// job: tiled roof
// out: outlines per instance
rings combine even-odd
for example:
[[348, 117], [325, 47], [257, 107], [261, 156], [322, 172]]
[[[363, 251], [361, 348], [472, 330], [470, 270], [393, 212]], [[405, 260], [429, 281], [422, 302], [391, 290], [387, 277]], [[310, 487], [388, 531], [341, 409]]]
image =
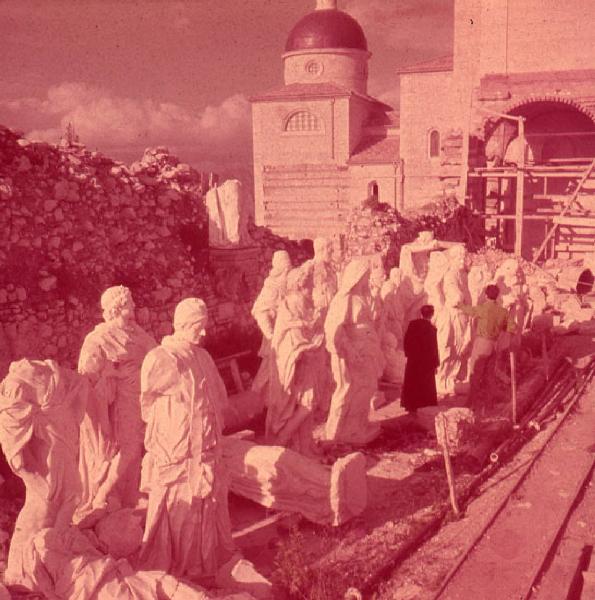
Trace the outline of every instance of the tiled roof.
[[401, 74], [414, 73], [439, 72], [444, 71], [453, 71], [453, 55], [451, 54], [405, 66], [397, 70], [397, 73]]
[[386, 110], [393, 110], [390, 106], [373, 97], [330, 83], [293, 83], [274, 90], [253, 96], [249, 99], [252, 101], [264, 101], [287, 100], [317, 97], [328, 97], [347, 96], [354, 95], [381, 106]]
[[365, 124], [366, 127], [381, 126], [394, 127], [398, 127], [400, 123], [400, 116], [399, 112], [395, 111], [391, 111], [371, 116]]
[[400, 138], [397, 136], [389, 137], [370, 137], [363, 140], [355, 149], [349, 161], [350, 164], [374, 164], [393, 163], [399, 160], [400, 144]]

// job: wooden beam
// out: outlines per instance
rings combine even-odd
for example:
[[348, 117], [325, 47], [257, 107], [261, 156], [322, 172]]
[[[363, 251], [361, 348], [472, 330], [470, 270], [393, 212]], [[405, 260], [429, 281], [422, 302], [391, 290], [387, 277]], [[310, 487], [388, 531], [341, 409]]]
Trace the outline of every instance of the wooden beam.
[[[595, 158], [584, 173], [584, 174], [573, 193], [569, 198], [565, 206], [561, 212], [559, 218], [564, 217], [568, 211], [569, 212], [578, 196], [583, 185], [589, 178], [595, 167]], [[556, 222], [548, 233], [539, 249], [535, 253], [533, 257], [533, 262], [537, 261], [546, 247], [552, 236], [555, 235], [558, 225]]]
[[[525, 213], [523, 217], [525, 221], [549, 221], [553, 219], [557, 214], [527, 214]], [[488, 220], [514, 220], [517, 218], [516, 215], [508, 214], [486, 213], [478, 215]]]
[[521, 256], [522, 252], [523, 232], [524, 200], [524, 172], [522, 168], [519, 168], [517, 174], [515, 213], [515, 243], [514, 252], [516, 256]]
[[579, 217], [572, 217], [558, 216], [553, 218], [554, 224], [559, 225], [567, 225], [574, 226], [595, 228], [595, 218]]

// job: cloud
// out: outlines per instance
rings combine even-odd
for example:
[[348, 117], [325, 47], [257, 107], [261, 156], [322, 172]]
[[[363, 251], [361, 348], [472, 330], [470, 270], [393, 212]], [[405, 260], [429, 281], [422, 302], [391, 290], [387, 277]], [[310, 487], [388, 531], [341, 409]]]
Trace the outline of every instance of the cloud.
[[397, 72], [400, 67], [447, 54], [452, 51], [453, 35], [453, 0], [345, 0], [342, 7], [358, 21], [367, 35], [373, 55], [370, 65], [369, 89], [372, 94], [393, 107], [398, 108], [399, 102], [399, 78]]
[[137, 149], [152, 145], [169, 145], [174, 148], [191, 148], [193, 156], [210, 160], [224, 157], [240, 161], [249, 154], [251, 128], [250, 105], [246, 98], [240, 94], [229, 97], [219, 104], [207, 106], [196, 112], [174, 103], [118, 96], [108, 90], [84, 83], [66, 82], [48, 88], [46, 98], [23, 98], [0, 102], [0, 117], [11, 112], [9, 122], [19, 118], [19, 128], [31, 127], [26, 137], [52, 142], [57, 142], [68, 123], [73, 123], [81, 141], [89, 147], [96, 147], [103, 150], [112, 149]]
[[413, 39], [418, 39], [420, 48], [427, 48], [431, 53], [436, 46], [442, 50], [444, 42], [452, 38], [453, 0], [399, 0], [399, 2], [388, 2], [384, 0], [349, 0], [345, 3], [344, 10], [353, 16], [360, 24], [366, 32], [374, 31], [375, 37], [388, 46], [393, 48], [402, 50], [404, 46], [410, 47]]

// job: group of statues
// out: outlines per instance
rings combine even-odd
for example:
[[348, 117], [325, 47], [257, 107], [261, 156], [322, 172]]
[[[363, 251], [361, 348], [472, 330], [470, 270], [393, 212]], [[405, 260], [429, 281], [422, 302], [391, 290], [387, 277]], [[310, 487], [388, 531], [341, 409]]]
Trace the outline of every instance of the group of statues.
[[[228, 498], [229, 490], [271, 508], [301, 513], [311, 521], [337, 526], [361, 513], [366, 505], [365, 461], [360, 453], [352, 453], [328, 467], [281, 446], [260, 445], [245, 437], [223, 436], [228, 399], [225, 386], [210, 355], [201, 345], [208, 319], [207, 305], [199, 298], [186, 298], [175, 307], [172, 335], [164, 337], [159, 345], [136, 321], [132, 294], [125, 286], [107, 288], [101, 298], [103, 321], [83, 340], [77, 373], [52, 361], [22, 359], [12, 363], [0, 387], [0, 445], [13, 472], [25, 482], [26, 498], [11, 540], [5, 582], [61, 599], [120, 598], [210, 598], [199, 586], [246, 590], [258, 597], [269, 597], [270, 585], [238, 551], [232, 535]], [[291, 386], [291, 392], [308, 397], [309, 365], [299, 365], [298, 375], [304, 382], [300, 389]], [[288, 297], [285, 311], [305, 310], [298, 300], [302, 283], [296, 282], [294, 300]], [[276, 332], [277, 337], [294, 335], [288, 311], [285, 330]], [[79, 573], [73, 582], [72, 569]]]
[[[319, 459], [325, 444], [361, 446], [375, 438], [380, 428], [369, 417], [381, 380], [401, 384], [405, 365], [403, 342], [408, 326], [426, 303], [434, 306], [439, 352], [438, 391], [448, 395], [465, 377], [473, 324], [457, 306], [480, 303], [486, 283], [498, 284], [502, 302], [523, 330], [530, 306], [519, 262], [510, 258], [493, 273], [486, 267], [468, 267], [464, 246], [436, 241], [427, 231], [402, 249], [401, 264], [386, 276], [378, 256], [354, 258], [340, 270], [332, 260], [332, 243], [321, 238], [314, 241], [314, 258], [294, 268], [286, 251], [274, 252], [271, 270], [253, 307], [253, 315], [263, 334], [260, 368], [252, 385], [267, 400], [265, 441], [259, 445], [247, 435], [224, 435], [228, 396], [212, 357], [201, 346], [208, 320], [207, 305], [196, 297], [179, 302], [173, 316], [173, 332], [159, 343], [136, 322], [133, 295], [124, 285], [107, 289], [102, 296], [103, 321], [84, 338], [76, 373], [48, 359], [14, 361], [0, 387], [0, 444], [10, 467], [25, 482], [26, 498], [12, 537], [5, 580], [56, 598], [111, 598], [114, 580], [130, 598], [175, 598], [185, 586], [234, 585], [240, 580], [256, 582], [252, 593], [266, 595], [270, 586], [239, 553], [233, 540], [228, 502], [228, 490], [276, 510], [298, 512], [313, 522], [338, 525], [364, 511], [366, 504], [365, 458], [356, 451], [327, 466]], [[120, 519], [125, 553], [98, 541], [111, 519]], [[87, 573], [74, 586], [61, 567]], [[100, 586], [97, 572], [111, 573]], [[138, 529], [137, 544], [128, 530]]]
[[495, 272], [488, 265], [470, 266], [464, 244], [436, 240], [431, 232], [423, 231], [413, 242], [402, 247], [400, 265], [390, 271], [387, 279], [379, 257], [359, 257], [337, 270], [330, 256], [331, 246], [328, 240], [320, 238], [314, 242], [314, 258], [293, 269], [288, 253], [279, 250], [273, 255], [271, 271], [251, 311], [264, 334], [261, 349], [262, 362], [253, 387], [267, 399], [267, 441], [290, 447], [305, 455], [316, 456], [322, 442], [362, 445], [374, 438], [379, 429], [369, 419], [370, 408], [378, 392], [380, 379], [397, 385], [402, 383], [406, 359], [403, 349], [404, 337], [409, 323], [420, 316], [420, 308], [427, 303], [434, 307], [434, 323], [437, 330], [439, 358], [436, 380], [438, 395], [453, 395], [469, 378], [468, 366], [475, 324], [459, 307], [463, 305], [475, 305], [482, 301], [486, 285], [496, 282], [501, 292], [501, 301], [516, 323], [518, 335], [522, 332], [529, 312], [530, 302], [522, 270], [517, 259], [506, 259]]
[[316, 456], [320, 451], [313, 433], [317, 425], [324, 423], [322, 439], [338, 443], [364, 443], [373, 437], [374, 428], [368, 418], [371, 397], [376, 393], [378, 380], [385, 366], [372, 305], [369, 298], [371, 265], [368, 259], [356, 259], [346, 266], [339, 285], [336, 269], [331, 259], [332, 246], [328, 240], [318, 237], [314, 243], [314, 258], [293, 269], [290, 258], [286, 251], [277, 251], [273, 256], [271, 271], [253, 307], [252, 313], [264, 334], [261, 349], [262, 362], [252, 387], [265, 396], [267, 409], [266, 436], [269, 443], [285, 445], [307, 456]]

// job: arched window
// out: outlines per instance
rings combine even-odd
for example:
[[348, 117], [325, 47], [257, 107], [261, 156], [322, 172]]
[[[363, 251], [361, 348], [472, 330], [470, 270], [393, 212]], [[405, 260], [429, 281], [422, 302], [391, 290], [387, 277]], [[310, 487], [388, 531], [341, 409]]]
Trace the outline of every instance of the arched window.
[[440, 134], [438, 130], [432, 128], [428, 135], [428, 149], [429, 157], [432, 158], [438, 157], [440, 154]]
[[373, 181], [368, 184], [368, 197], [369, 199], [373, 199], [374, 201], [378, 201], [379, 191], [378, 185], [376, 181]]
[[290, 115], [285, 124], [285, 131], [290, 132], [314, 132], [322, 130], [322, 123], [318, 117], [308, 111], [298, 111]]

